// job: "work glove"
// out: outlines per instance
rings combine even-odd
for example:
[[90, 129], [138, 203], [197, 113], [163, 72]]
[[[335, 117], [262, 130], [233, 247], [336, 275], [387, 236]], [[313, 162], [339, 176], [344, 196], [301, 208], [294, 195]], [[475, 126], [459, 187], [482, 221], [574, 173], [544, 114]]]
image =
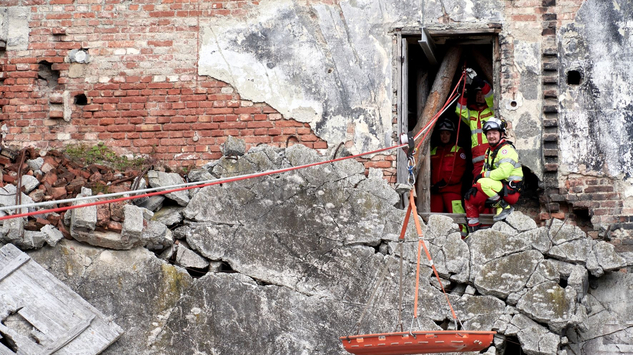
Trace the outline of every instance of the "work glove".
[[479, 190], [475, 187], [473, 187], [467, 191], [464, 197], [465, 200], [469, 200], [471, 197], [475, 197], [478, 191]]
[[440, 193], [440, 189], [446, 186], [447, 186], [447, 184], [443, 178], [442, 180], [431, 186], [431, 193], [434, 194], [438, 194]]
[[473, 88], [483, 88], [483, 87], [485, 84], [484, 80], [478, 76], [476, 76], [476, 77], [472, 79], [472, 83], [471, 84]]
[[467, 85], [471, 85], [475, 77], [476, 79], [477, 75], [477, 74], [472, 68], [468, 68], [464, 71], [466, 71], [466, 83]]
[[473, 182], [473, 184], [477, 182], [477, 181], [483, 177], [482, 173], [478, 174], [478, 175], [474, 177]]

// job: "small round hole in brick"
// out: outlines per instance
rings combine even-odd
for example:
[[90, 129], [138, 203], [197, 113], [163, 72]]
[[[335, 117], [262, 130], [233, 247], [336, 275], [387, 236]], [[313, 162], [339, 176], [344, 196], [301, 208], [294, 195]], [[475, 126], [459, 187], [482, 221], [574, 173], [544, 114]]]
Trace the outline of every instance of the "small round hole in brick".
[[88, 101], [86, 95], [82, 94], [79, 94], [74, 97], [74, 104], [83, 106], [88, 104]]
[[571, 70], [567, 72], [567, 84], [570, 85], [578, 85], [580, 84], [582, 80], [582, 76], [580, 72], [576, 70]]

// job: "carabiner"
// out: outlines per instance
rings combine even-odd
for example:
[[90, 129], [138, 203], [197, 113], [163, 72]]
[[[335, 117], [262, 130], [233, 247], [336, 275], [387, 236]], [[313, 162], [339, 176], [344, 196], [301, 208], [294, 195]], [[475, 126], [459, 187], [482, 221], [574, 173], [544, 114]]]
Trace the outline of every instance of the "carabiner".
[[408, 172], [408, 183], [411, 185], [415, 185], [415, 173], [414, 175], [415, 161], [414, 154], [412, 154], [408, 156], [408, 164], [407, 168]]

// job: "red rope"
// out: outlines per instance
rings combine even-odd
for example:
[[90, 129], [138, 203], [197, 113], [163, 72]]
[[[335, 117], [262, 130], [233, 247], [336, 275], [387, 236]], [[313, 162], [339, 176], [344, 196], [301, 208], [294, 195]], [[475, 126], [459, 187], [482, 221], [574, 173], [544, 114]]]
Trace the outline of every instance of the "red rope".
[[[140, 198], [164, 194], [197, 188], [238, 181], [259, 177], [282, 173], [320, 165], [331, 163], [348, 159], [357, 158], [366, 155], [374, 154], [393, 149], [401, 148], [408, 145], [402, 144], [359, 154], [343, 157], [321, 162], [317, 162], [304, 165], [263, 172], [254, 174], [224, 179], [203, 184], [150, 193], [134, 196], [123, 197], [110, 200], [99, 201], [83, 204], [36, 211], [32, 212], [10, 215], [1, 216], [0, 221], [14, 218], [25, 217], [54, 212], [60, 212], [80, 208], [124, 201]], [[96, 194], [94, 198], [100, 198]], [[15, 206], [17, 210], [21, 207]]]
[[[449, 180], [451, 180], [453, 176], [455, 164], [455, 160], [457, 155], [457, 151], [459, 135], [461, 126], [462, 118], [462, 107], [460, 104], [460, 112], [458, 120], [458, 127], [457, 134], [455, 138], [455, 145], [454, 143], [455, 150], [455, 154], [453, 154], [453, 160], [452, 164], [453, 168]], [[461, 97], [463, 98], [465, 93], [466, 84], [466, 80], [463, 81]], [[462, 74], [462, 78], [464, 78], [466, 74], [465, 68]], [[458, 84], [456, 85], [459, 85], [459, 81]], [[461, 82], [461, 77], [460, 80]]]
[[[423, 129], [422, 131], [431, 124], [435, 124], [435, 123], [441, 114], [442, 112], [447, 106], [450, 102], [456, 98], [458, 94], [456, 93], [457, 89], [459, 86], [460, 82], [464, 79], [465, 75], [465, 72], [463, 72], [458, 82], [455, 86], [449, 97], [446, 101], [444, 105], [432, 118]], [[418, 149], [422, 143], [426, 140], [426, 138], [431, 131], [430, 129], [429, 129], [418, 143], [415, 148]]]
[[[335, 159], [293, 167], [270, 171], [233, 178], [224, 179], [208, 183], [169, 190], [161, 191], [139, 195], [125, 197], [109, 200], [99, 201], [83, 204], [55, 208], [11, 215], [0, 216], [0, 221], [11, 219], [56, 212], [61, 212], [74, 209], [99, 205], [124, 201], [164, 194], [220, 184], [238, 181], [296, 170], [360, 157], [367, 155], [374, 154], [394, 149], [406, 147], [407, 143], [393, 146], [372, 151]], [[449, 98], [438, 112], [423, 128], [418, 135], [436, 122], [440, 114], [446, 107], [456, 96], [455, 92], [465, 74], [463, 73]], [[423, 138], [416, 147], [416, 150], [432, 130], [428, 129]], [[16, 209], [20, 209], [20, 206], [15, 206]], [[100, 198], [96, 194], [95, 199]]]

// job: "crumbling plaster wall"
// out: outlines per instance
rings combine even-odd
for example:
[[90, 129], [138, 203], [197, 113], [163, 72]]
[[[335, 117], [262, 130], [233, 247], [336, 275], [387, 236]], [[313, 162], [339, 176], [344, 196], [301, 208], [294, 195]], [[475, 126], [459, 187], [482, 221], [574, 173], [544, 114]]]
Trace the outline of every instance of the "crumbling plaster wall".
[[244, 18], [202, 19], [200, 25], [202, 42], [200, 50], [199, 72], [230, 83], [245, 97], [270, 104], [285, 116], [309, 123], [316, 134], [333, 146], [345, 141], [353, 154], [391, 145], [397, 129], [394, 118], [398, 92], [393, 77], [397, 62], [394, 58], [394, 32], [400, 28], [420, 28], [421, 23], [428, 28], [445, 31], [488, 29], [492, 23], [501, 25], [499, 55], [500, 82], [496, 91], [499, 97], [499, 112], [512, 126], [511, 135], [521, 155], [522, 163], [543, 180], [542, 130], [541, 113], [543, 108], [542, 63], [544, 20], [559, 13], [559, 23], [570, 22], [581, 1], [552, 1], [530, 0], [498, 1], [438, 0], [390, 2], [377, 0], [357, 1], [342, 1], [334, 4], [323, 2], [263, 1]]
[[[633, 150], [633, 108], [632, 69], [633, 43], [631, 14], [633, 10], [633, 5], [630, 1], [615, 0], [609, 1], [587, 0], [579, 10], [574, 22], [562, 27], [558, 35], [561, 62], [560, 79], [560, 181], [562, 198], [568, 201], [576, 208], [586, 208], [590, 210], [591, 222], [598, 226], [631, 229], [633, 209]], [[579, 84], [568, 83], [569, 71], [576, 71], [581, 75]]]
[[266, 102], [286, 116], [308, 123], [316, 133], [332, 145], [353, 140], [352, 152], [357, 153], [392, 145], [392, 41], [394, 28], [414, 24], [419, 18], [418, 1], [346, 1], [335, 4], [303, 4], [297, 1], [264, 1], [246, 18], [224, 18], [218, 21], [205, 20], [200, 23], [202, 42], [200, 51], [199, 72], [230, 83], [244, 96], [256, 101]]
[[202, 21], [200, 25], [202, 41], [199, 64], [199, 72], [230, 83], [245, 97], [266, 102], [286, 116], [309, 123], [318, 136], [332, 144], [353, 141], [352, 152], [358, 153], [391, 145], [395, 131], [392, 106], [394, 102], [393, 62], [394, 30], [398, 28], [419, 28], [421, 23], [434, 29], [489, 29], [488, 23], [502, 24], [503, 45], [506, 49], [504, 62], [500, 105], [502, 114], [515, 128], [515, 139], [524, 163], [539, 175], [542, 169], [540, 149], [540, 37], [534, 35], [534, 29], [542, 26], [535, 16], [518, 18], [516, 23], [508, 21], [506, 17], [523, 8], [524, 4], [507, 4], [503, 1], [384, 1], [380, 0], [344, 1], [334, 4], [287, 1], [262, 1], [256, 11], [243, 18], [224, 18], [219, 21]]

